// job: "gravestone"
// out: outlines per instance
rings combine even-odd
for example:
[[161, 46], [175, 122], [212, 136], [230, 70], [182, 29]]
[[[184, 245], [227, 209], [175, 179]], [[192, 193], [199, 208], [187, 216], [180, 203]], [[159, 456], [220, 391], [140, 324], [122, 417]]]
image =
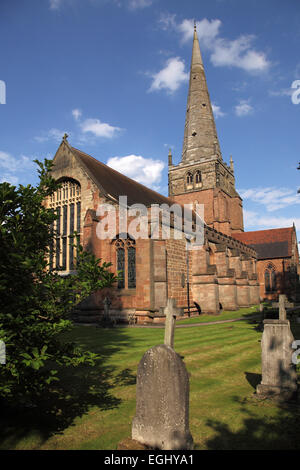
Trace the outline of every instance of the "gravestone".
[[136, 397], [136, 414], [132, 424], [132, 439], [152, 448], [166, 450], [193, 449], [193, 440], [189, 430], [189, 377], [185, 365], [180, 356], [173, 350], [174, 340], [174, 334], [176, 315], [180, 314], [181, 309], [176, 308], [175, 299], [168, 299], [167, 306], [163, 309], [166, 316], [164, 344], [153, 347], [146, 352], [140, 362], [138, 367]]
[[193, 440], [189, 430], [189, 377], [184, 363], [179, 355], [167, 344], [155, 346], [147, 351], [142, 358], [138, 366], [136, 396], [137, 396], [136, 413], [132, 423], [132, 439], [137, 441], [151, 448], [165, 450], [193, 449]]
[[265, 398], [275, 398], [283, 401], [292, 399], [296, 396], [297, 388], [297, 376], [295, 366], [292, 361], [292, 356], [294, 352], [292, 345], [294, 338], [291, 331], [289, 321], [285, 319], [273, 320], [275, 319], [268, 319], [264, 321], [264, 329], [261, 342], [262, 358], [262, 379], [256, 390], [258, 396]]

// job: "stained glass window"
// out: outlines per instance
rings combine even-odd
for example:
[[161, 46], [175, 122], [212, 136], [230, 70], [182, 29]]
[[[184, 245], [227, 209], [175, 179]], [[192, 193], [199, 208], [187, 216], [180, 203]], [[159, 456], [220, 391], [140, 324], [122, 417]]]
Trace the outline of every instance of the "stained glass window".
[[66, 235], [67, 233], [67, 209], [68, 209], [67, 205], [64, 205], [63, 208], [63, 235]]
[[128, 257], [128, 288], [135, 288], [136, 286], [136, 251], [134, 246], [129, 246], [127, 251]]
[[60, 238], [56, 238], [56, 269], [60, 269]]
[[119, 247], [118, 249], [117, 247], [117, 270], [119, 274], [118, 287], [120, 289], [125, 287], [125, 280], [124, 276], [125, 264], [125, 252], [124, 248]]
[[125, 238], [124, 234], [122, 234], [122, 238], [120, 234], [118, 239], [117, 237], [114, 242], [116, 250], [117, 264], [117, 270], [122, 272], [121, 276], [118, 282], [118, 288], [122, 289], [126, 288], [131, 289], [136, 287], [136, 254], [135, 241], [129, 237]]
[[61, 209], [59, 206], [57, 209], [57, 215], [58, 217], [56, 221], [56, 235], [59, 236], [60, 236], [60, 223], [61, 213]]
[[266, 270], [265, 273], [265, 291], [268, 292], [271, 290], [270, 281], [270, 274], [269, 270]]
[[63, 244], [62, 257], [62, 270], [66, 270], [67, 256], [67, 239], [65, 236], [62, 240]]
[[265, 292], [272, 292], [276, 291], [276, 272], [273, 265], [269, 264], [271, 265], [268, 265], [265, 271]]
[[74, 204], [73, 202], [70, 206], [70, 225], [69, 230], [70, 234], [73, 234], [74, 232]]

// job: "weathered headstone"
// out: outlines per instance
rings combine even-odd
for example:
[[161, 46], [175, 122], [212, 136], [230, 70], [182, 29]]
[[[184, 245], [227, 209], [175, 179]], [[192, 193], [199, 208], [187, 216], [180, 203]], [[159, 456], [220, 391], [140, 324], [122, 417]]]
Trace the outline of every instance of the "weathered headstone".
[[256, 391], [258, 396], [266, 398], [270, 397], [282, 400], [289, 400], [294, 397], [297, 391], [297, 376], [295, 366], [292, 362], [292, 356], [294, 351], [292, 345], [294, 338], [290, 329], [290, 324], [288, 320], [280, 320], [268, 319], [264, 321], [264, 329], [261, 342], [262, 356], [262, 381], [257, 387]]
[[132, 425], [132, 438], [143, 444], [155, 449], [170, 450], [193, 449], [193, 440], [189, 430], [189, 377], [184, 363], [181, 358], [170, 346], [164, 344], [153, 347], [146, 352], [139, 363], [137, 376], [136, 403], [136, 413]]

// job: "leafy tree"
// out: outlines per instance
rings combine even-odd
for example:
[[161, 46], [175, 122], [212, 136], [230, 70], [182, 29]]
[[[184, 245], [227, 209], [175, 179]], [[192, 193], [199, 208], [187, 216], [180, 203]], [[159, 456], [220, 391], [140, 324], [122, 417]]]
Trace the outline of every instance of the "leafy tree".
[[58, 380], [57, 373], [60, 366], [74, 366], [95, 361], [96, 355], [82, 350], [73, 343], [64, 341], [61, 335], [73, 328], [70, 315], [74, 307], [96, 290], [111, 286], [117, 277], [109, 271], [110, 263], [103, 263], [92, 254], [84, 251], [78, 242], [77, 273], [71, 276], [63, 277], [50, 270], [47, 259], [48, 249], [52, 240], [52, 225], [57, 217], [53, 209], [46, 208], [44, 204], [45, 198], [51, 195], [59, 186], [51, 176], [52, 161], [46, 159], [43, 163], [36, 161], [39, 166], [39, 184], [35, 187], [29, 185], [16, 187], [6, 182], [0, 184], [0, 338], [6, 345], [6, 364], [0, 364], [0, 398], [15, 402], [36, 400], [54, 380]]

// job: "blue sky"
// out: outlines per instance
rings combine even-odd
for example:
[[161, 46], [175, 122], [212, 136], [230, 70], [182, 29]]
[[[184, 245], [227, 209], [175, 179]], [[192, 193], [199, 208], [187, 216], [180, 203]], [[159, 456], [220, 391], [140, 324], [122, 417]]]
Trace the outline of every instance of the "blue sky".
[[298, 0], [201, 0], [16, 0], [1, 0], [0, 7], [0, 169], [0, 179], [16, 184], [37, 183], [35, 160], [53, 157], [64, 133], [68, 132], [71, 145], [84, 151], [159, 192], [167, 195], [167, 154], [171, 147], [174, 163], [179, 163], [181, 156], [192, 44], [193, 22], [196, 21], [210, 95], [214, 110], [223, 159], [228, 163], [231, 155], [234, 161], [237, 188], [243, 198], [245, 230], [254, 230], [291, 226], [294, 220], [300, 240], [299, 194], [300, 172], [296, 170], [300, 159], [300, 75], [300, 4]]

